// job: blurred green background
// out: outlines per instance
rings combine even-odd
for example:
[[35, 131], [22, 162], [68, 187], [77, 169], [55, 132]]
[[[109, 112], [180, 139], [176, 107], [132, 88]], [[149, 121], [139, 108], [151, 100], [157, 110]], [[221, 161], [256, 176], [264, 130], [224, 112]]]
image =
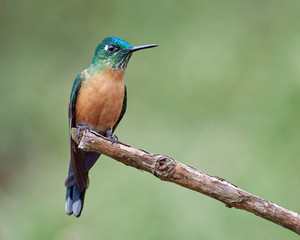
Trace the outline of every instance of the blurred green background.
[[279, 226], [243, 211], [227, 208], [221, 203], [202, 195], [169, 183], [160, 181], [149, 174], [125, 166], [106, 157], [101, 157], [90, 173], [91, 184], [87, 192], [83, 214], [79, 219], [67, 216], [64, 209], [65, 193], [64, 183], [67, 173], [69, 158], [69, 149], [67, 107], [72, 84], [76, 75], [89, 65], [97, 44], [107, 36], [119, 36], [133, 45], [157, 43], [160, 47], [133, 54], [125, 76], [128, 92], [128, 107], [127, 112], [116, 132], [120, 140], [134, 146], [151, 152], [167, 154], [184, 163], [226, 179], [245, 190], [274, 202], [293, 211], [300, 212], [300, 123], [300, 24], [300, 1], [249, 1], [245, 0], [213, 1], [140, 1], [136, 0], [122, 1], [67, 1], [1, 0], [0, 5], [0, 67], [1, 73], [0, 102], [1, 106], [0, 183], [0, 239], [53, 239], [57, 240], [98, 239], [236, 239], [298, 239], [297, 235]]

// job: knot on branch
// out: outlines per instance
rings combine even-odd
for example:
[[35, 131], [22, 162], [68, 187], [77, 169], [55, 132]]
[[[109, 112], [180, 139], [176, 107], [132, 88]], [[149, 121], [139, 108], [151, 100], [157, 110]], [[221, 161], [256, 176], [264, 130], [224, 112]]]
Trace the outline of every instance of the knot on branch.
[[162, 155], [158, 155], [155, 165], [154, 170], [154, 175], [160, 177], [169, 177], [173, 171], [176, 164], [175, 160], [172, 159], [172, 158]]

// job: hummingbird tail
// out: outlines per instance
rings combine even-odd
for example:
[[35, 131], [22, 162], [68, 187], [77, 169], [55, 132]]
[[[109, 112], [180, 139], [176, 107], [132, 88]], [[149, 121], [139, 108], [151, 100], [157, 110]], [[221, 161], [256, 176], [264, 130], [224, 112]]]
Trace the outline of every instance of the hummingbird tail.
[[[66, 196], [65, 209], [67, 214], [69, 215], [74, 214], [74, 216], [79, 217], [81, 214], [83, 208], [84, 200], [86, 189], [80, 190], [80, 189], [76, 183], [72, 170], [72, 165], [70, 161], [68, 178], [66, 179], [65, 184], [67, 188], [66, 192]], [[84, 163], [86, 171], [89, 171], [91, 167], [92, 167], [99, 157], [100, 155], [99, 153], [91, 152], [86, 152], [83, 158]]]

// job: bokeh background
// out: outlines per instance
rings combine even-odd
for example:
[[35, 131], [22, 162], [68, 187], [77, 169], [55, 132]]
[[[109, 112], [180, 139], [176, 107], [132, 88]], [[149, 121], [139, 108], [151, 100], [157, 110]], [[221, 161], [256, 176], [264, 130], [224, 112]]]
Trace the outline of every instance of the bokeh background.
[[160, 47], [135, 53], [130, 62], [125, 77], [128, 90], [128, 110], [116, 133], [121, 141], [150, 152], [167, 154], [182, 162], [223, 178], [252, 193], [267, 199], [293, 211], [300, 212], [300, 123], [300, 1], [249, 1], [245, 0], [187, 1], [140, 1], [136, 0], [120, 1], [67, 1], [1, 0], [0, 5], [0, 78], [1, 134], [0, 155], [1, 159], [0, 176], [0, 239], [52, 239], [56, 240], [99, 239], [253, 239], [298, 239], [297, 235], [288, 230], [246, 212], [227, 208], [221, 203], [202, 195], [169, 183], [160, 181], [149, 174], [125, 166], [113, 160], [102, 156], [90, 173], [91, 182], [86, 197], [84, 211], [79, 219], [66, 215], [64, 208], [65, 194], [64, 181], [67, 174], [69, 154], [67, 107], [71, 86], [76, 75], [89, 65], [97, 44], [107, 36], [119, 36], [134, 45], [157, 43]]

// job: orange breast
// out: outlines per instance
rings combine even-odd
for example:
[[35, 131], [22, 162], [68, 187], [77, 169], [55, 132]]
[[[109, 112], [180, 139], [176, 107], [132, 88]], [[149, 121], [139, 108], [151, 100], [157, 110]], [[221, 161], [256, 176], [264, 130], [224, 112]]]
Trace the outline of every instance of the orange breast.
[[96, 73], [91, 77], [87, 72], [86, 82], [82, 84], [77, 98], [76, 105], [75, 113], [76, 125], [81, 124], [86, 124], [93, 130], [101, 134], [105, 134], [109, 130], [113, 128], [119, 118], [122, 108], [124, 97], [125, 86], [123, 80], [124, 71], [107, 70], [107, 71], [100, 73]]

